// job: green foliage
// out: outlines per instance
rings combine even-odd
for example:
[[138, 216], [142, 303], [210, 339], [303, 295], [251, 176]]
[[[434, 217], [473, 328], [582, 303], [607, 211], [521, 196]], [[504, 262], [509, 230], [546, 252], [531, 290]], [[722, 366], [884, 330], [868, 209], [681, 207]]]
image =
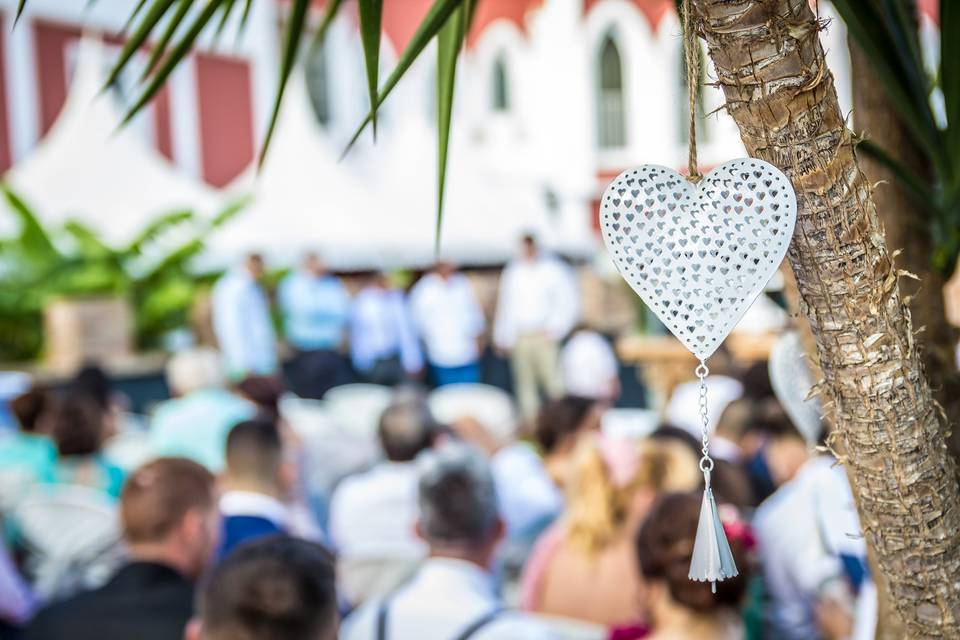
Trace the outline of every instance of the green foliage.
[[[891, 103], [913, 134], [933, 171], [932, 179], [925, 178], [870, 140], [862, 141], [858, 148], [891, 170], [898, 180], [928, 213], [930, 237], [934, 248], [931, 257], [931, 267], [948, 277], [953, 273], [960, 255], [960, 38], [960, 2], [940, 1], [941, 45], [939, 68], [932, 78], [924, 65], [919, 41], [915, 3], [902, 0], [834, 0], [833, 4], [843, 19], [849, 32], [871, 61], [874, 71]], [[942, 93], [945, 117], [938, 122], [931, 101], [936, 92]]]
[[56, 228], [45, 227], [30, 207], [8, 187], [2, 185], [2, 193], [19, 228], [15, 236], [0, 239], [0, 278], [4, 283], [0, 290], [0, 361], [36, 358], [42, 348], [42, 314], [45, 305], [54, 298], [109, 295], [125, 297], [135, 311], [136, 341], [140, 348], [155, 348], [168, 331], [187, 326], [190, 307], [197, 295], [212, 283], [219, 273], [195, 274], [189, 264], [203, 250], [210, 235], [238, 215], [246, 205], [246, 200], [238, 200], [210, 219], [201, 219], [189, 210], [170, 211], [152, 220], [124, 246], [116, 247], [105, 244], [95, 230], [76, 220], [71, 220]]

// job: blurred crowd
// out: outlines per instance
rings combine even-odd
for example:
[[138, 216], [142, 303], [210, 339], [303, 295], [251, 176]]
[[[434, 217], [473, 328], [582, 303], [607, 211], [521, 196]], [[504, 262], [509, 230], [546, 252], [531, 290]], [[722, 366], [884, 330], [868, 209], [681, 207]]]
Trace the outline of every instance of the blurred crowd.
[[212, 311], [220, 350], [193, 348], [172, 356], [165, 371], [172, 396], [144, 416], [133, 415], [103, 369], [89, 366], [56, 390], [35, 384], [9, 402], [17, 427], [0, 435], [0, 512], [4, 528], [0, 559], [0, 637], [21, 639], [286, 640], [741, 639], [834, 639], [874, 637], [876, 598], [846, 476], [826, 446], [828, 433], [818, 414], [793, 412], [771, 383], [766, 362], [743, 367], [722, 351], [712, 358], [709, 382], [714, 494], [740, 575], [712, 585], [687, 579], [702, 497], [696, 381], [678, 383], [650, 430], [610, 430], [619, 388], [617, 359], [602, 335], [576, 329], [578, 293], [567, 267], [524, 237], [518, 257], [503, 274], [492, 334], [495, 347], [511, 357], [515, 395], [480, 382], [479, 354], [486, 323], [467, 281], [451, 265], [439, 264], [406, 294], [376, 275], [353, 297], [312, 255], [279, 286], [278, 308], [294, 366], [283, 383], [269, 301], [257, 280], [264, 265], [256, 255], [218, 282]]

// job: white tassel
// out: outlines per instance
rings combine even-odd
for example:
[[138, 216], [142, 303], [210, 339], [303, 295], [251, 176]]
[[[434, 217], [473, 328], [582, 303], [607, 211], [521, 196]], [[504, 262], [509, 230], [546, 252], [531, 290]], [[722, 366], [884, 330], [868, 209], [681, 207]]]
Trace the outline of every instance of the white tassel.
[[716, 590], [716, 582], [737, 576], [738, 572], [718, 512], [717, 506], [710, 485], [709, 471], [705, 471], [705, 480], [706, 484], [689, 572], [689, 579], [697, 581], [710, 581], [714, 594]]

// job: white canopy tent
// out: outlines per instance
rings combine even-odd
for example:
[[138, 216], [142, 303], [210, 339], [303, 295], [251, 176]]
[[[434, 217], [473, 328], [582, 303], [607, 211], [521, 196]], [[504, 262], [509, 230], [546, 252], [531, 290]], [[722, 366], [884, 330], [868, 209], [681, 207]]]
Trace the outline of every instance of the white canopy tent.
[[[248, 211], [212, 240], [210, 259], [216, 261], [257, 249], [279, 264], [290, 264], [298, 254], [309, 249], [319, 251], [333, 268], [348, 270], [425, 266], [433, 262], [436, 219], [436, 136], [427, 123], [414, 114], [383, 127], [376, 147], [362, 142], [357, 153], [340, 160], [341, 150], [316, 120], [310, 109], [304, 74], [296, 69], [291, 78], [269, 153], [259, 175], [252, 167], [227, 190], [234, 193], [251, 193], [254, 199]], [[544, 188], [477, 169], [472, 157], [454, 141], [449, 165], [445, 211], [441, 236], [441, 255], [464, 265], [503, 264], [513, 253], [520, 234], [533, 230], [551, 245], [586, 256], [593, 248], [592, 237], [584, 233], [582, 241], [555, 232], [560, 226], [552, 218]]]
[[[123, 114], [109, 92], [100, 93], [106, 67], [101, 40], [86, 35], [80, 42], [74, 76], [66, 102], [53, 127], [31, 154], [17, 164], [4, 176], [4, 180], [34, 208], [46, 223], [61, 223], [68, 219], [80, 220], [95, 229], [105, 241], [115, 243], [127, 241], [153, 217], [176, 209], [192, 209], [202, 214], [212, 215], [222, 202], [217, 193], [200, 182], [179, 174], [176, 169], [128, 128], [117, 129]], [[9, 231], [12, 217], [0, 214], [0, 233]]]

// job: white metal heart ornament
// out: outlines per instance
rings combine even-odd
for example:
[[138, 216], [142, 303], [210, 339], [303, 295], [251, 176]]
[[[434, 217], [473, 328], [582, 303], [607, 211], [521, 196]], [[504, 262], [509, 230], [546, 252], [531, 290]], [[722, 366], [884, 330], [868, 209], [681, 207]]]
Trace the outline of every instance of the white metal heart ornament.
[[796, 196], [788, 179], [779, 169], [759, 159], [747, 158], [723, 163], [694, 184], [672, 169], [657, 165], [646, 165], [623, 172], [606, 188], [601, 201], [600, 226], [606, 247], [623, 278], [676, 337], [701, 361], [712, 355], [761, 292], [781, 262], [789, 246], [796, 221]]

